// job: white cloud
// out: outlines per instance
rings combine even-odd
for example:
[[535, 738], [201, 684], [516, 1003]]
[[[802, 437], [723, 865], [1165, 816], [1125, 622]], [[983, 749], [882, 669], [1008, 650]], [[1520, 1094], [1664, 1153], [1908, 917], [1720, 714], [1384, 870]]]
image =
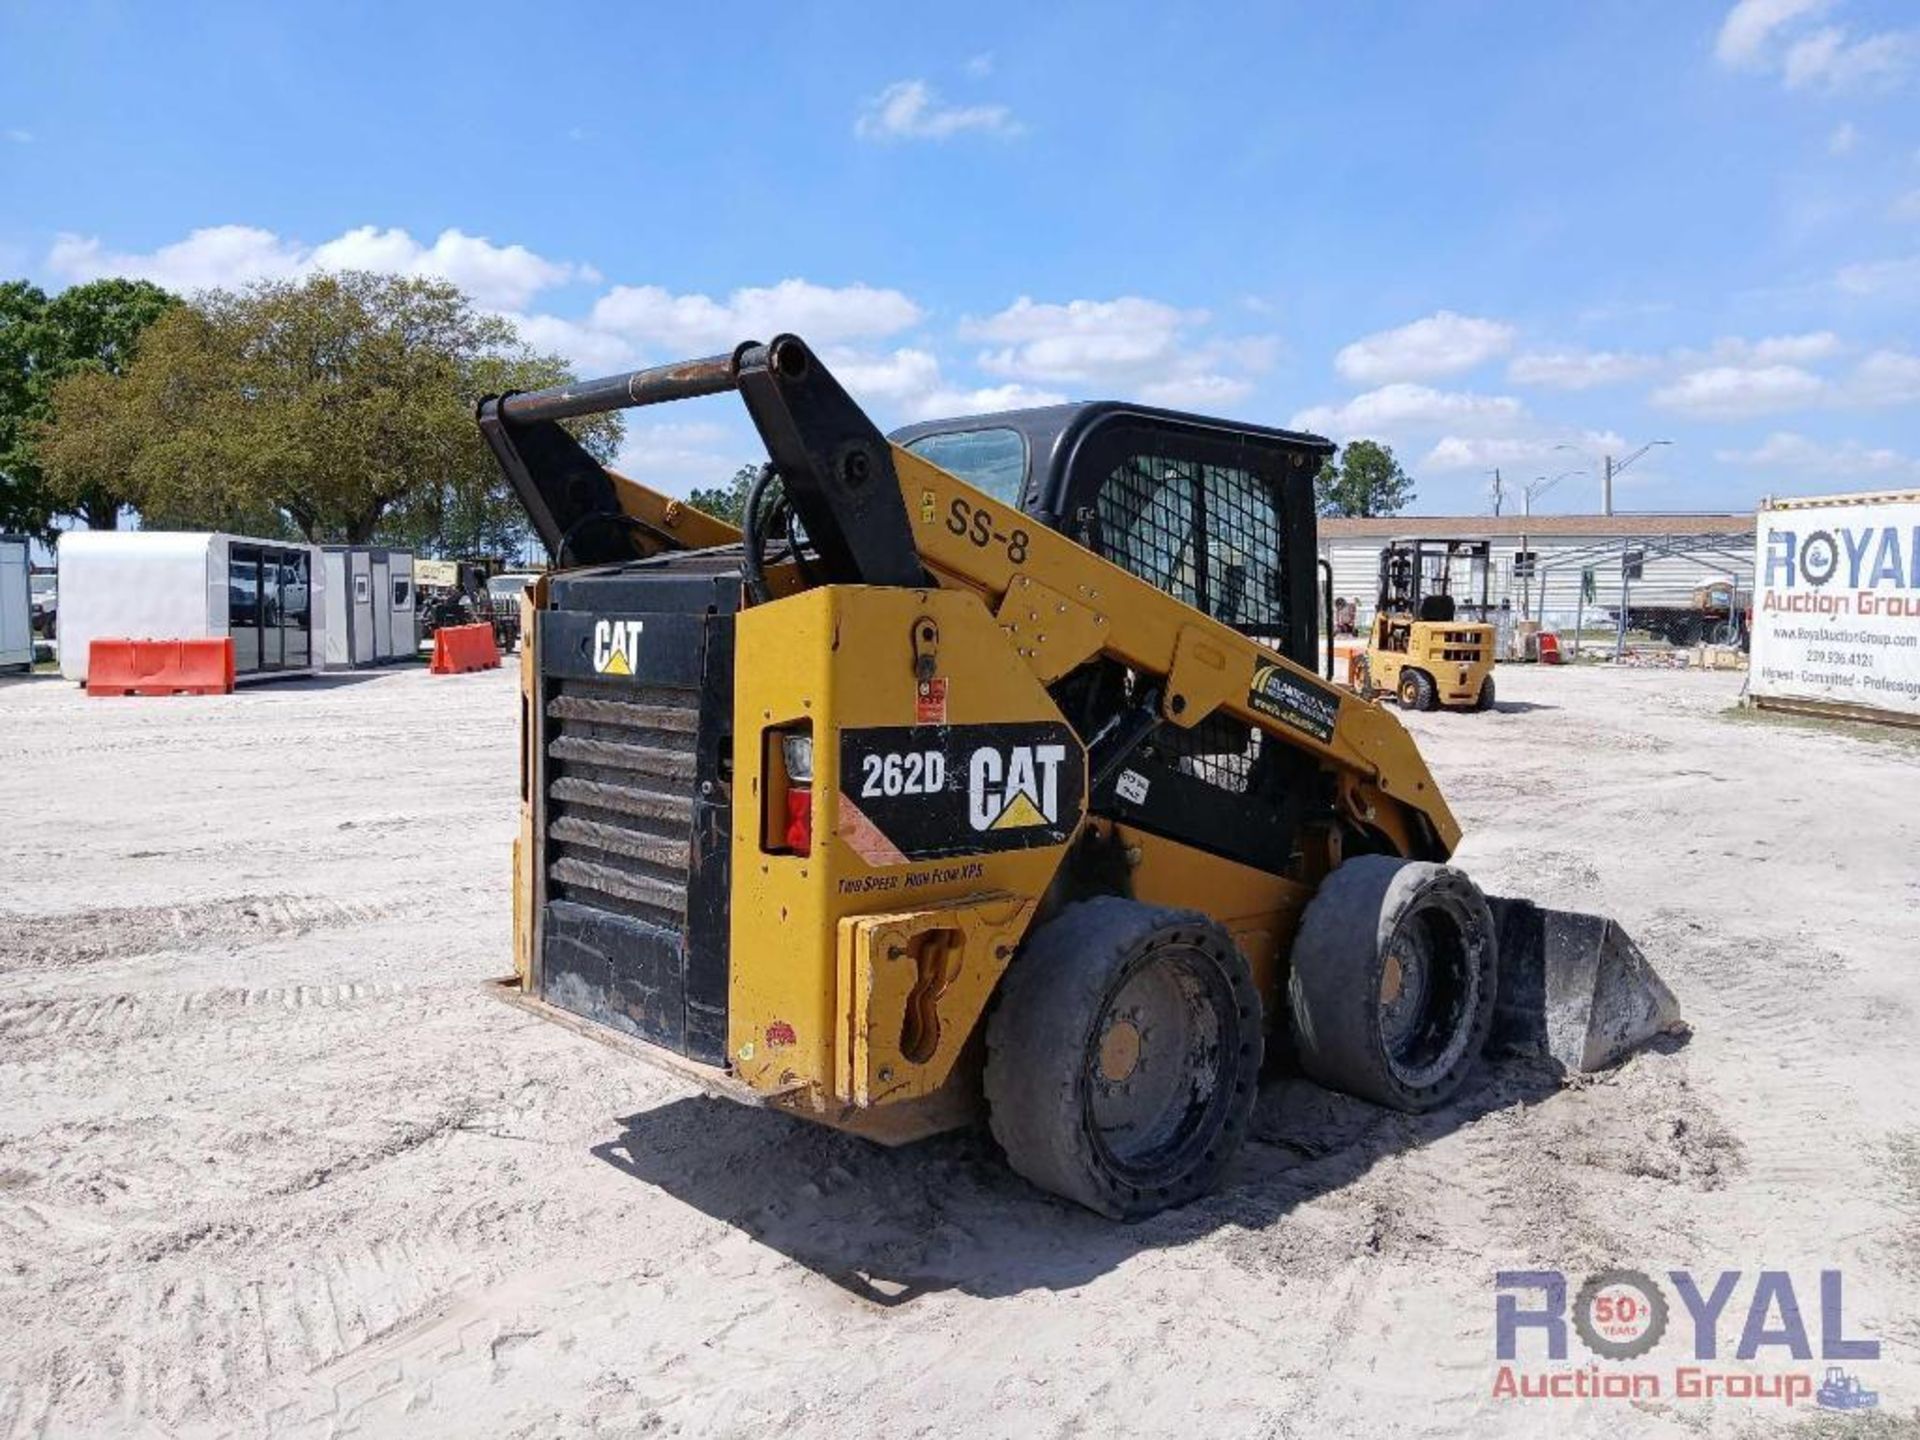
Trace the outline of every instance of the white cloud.
[[10, 128], [0, 132], [0, 137], [8, 142], [18, 144], [32, 144], [35, 138], [32, 132], [21, 128]]
[[643, 354], [623, 337], [578, 321], [541, 313], [499, 312], [514, 326], [523, 341], [538, 352], [558, 355], [567, 361], [578, 375], [586, 377], [602, 375], [635, 368], [644, 362]]
[[362, 226], [316, 248], [309, 259], [310, 267], [327, 270], [364, 269], [444, 278], [459, 286], [482, 306], [518, 310], [540, 291], [575, 281], [595, 281], [601, 277], [589, 266], [547, 260], [519, 244], [500, 246], [452, 228], [443, 231], [430, 247], [420, 245], [403, 229]]
[[1776, 364], [1750, 366], [1730, 365], [1714, 366], [1689, 372], [1652, 394], [1651, 402], [1658, 407], [1701, 419], [1738, 419], [1802, 408], [1822, 402], [1829, 394], [1828, 381], [1795, 365]]
[[1220, 409], [1242, 400], [1253, 388], [1248, 375], [1270, 366], [1276, 345], [1269, 337], [1216, 338], [1201, 333], [1210, 316], [1139, 296], [1054, 303], [1023, 297], [993, 316], [962, 321], [961, 336], [989, 344], [975, 359], [984, 372], [1052, 390], [1067, 385], [1179, 408]]
[[1756, 68], [1766, 60], [1774, 33], [1798, 19], [1810, 17], [1829, 9], [1835, 0], [1738, 0], [1724, 18], [1716, 43], [1716, 55], [1721, 63], [1738, 68]]
[[1890, 209], [1891, 218], [1899, 221], [1920, 222], [1920, 188], [1905, 193], [1894, 201]]
[[1067, 397], [1061, 394], [1018, 384], [1007, 384], [977, 388], [943, 388], [932, 391], [911, 402], [907, 408], [911, 418], [922, 419], [943, 418], [1049, 405], [1063, 403]]
[[903, 347], [884, 354], [845, 348], [826, 348], [823, 358], [851, 395], [880, 420], [884, 428], [897, 419], [928, 419], [1061, 403], [1066, 397], [1058, 392], [1017, 383], [970, 388], [947, 379], [936, 353], [920, 347]]
[[195, 229], [184, 239], [145, 253], [108, 251], [99, 239], [64, 232], [56, 237], [45, 262], [50, 273], [75, 282], [115, 275], [146, 279], [185, 292], [294, 278], [317, 271], [355, 269], [444, 278], [460, 286], [482, 307], [512, 310], [522, 307], [537, 291], [579, 279], [599, 278], [589, 267], [548, 260], [517, 244], [501, 246], [455, 229], [444, 230], [431, 246], [423, 245], [402, 229], [361, 226], [312, 248], [257, 226], [225, 225]]
[[47, 270], [64, 281], [83, 282], [114, 275], [148, 279], [174, 290], [189, 291], [285, 278], [297, 272], [305, 252], [261, 227], [225, 225], [195, 229], [186, 238], [145, 254], [108, 252], [98, 238], [63, 232], [56, 237], [46, 259]]
[[1238, 404], [1253, 390], [1252, 382], [1244, 378], [1213, 373], [1198, 373], [1184, 376], [1174, 376], [1141, 384], [1134, 391], [1135, 398], [1145, 403], [1171, 408], [1218, 414]]
[[1773, 432], [1754, 450], [1718, 450], [1714, 456], [1719, 463], [1822, 477], [1868, 477], [1885, 482], [1904, 482], [1920, 480], [1920, 460], [1885, 447], [1872, 447], [1851, 439], [1837, 444], [1822, 443], [1793, 432]]
[[881, 141], [916, 139], [942, 140], [971, 131], [1010, 139], [1025, 130], [1006, 106], [995, 104], [964, 106], [942, 104], [936, 92], [922, 79], [895, 82], [871, 100], [856, 121], [855, 132], [860, 138]]
[[1404, 326], [1364, 337], [1338, 351], [1334, 366], [1344, 378], [1367, 384], [1432, 379], [1467, 371], [1510, 350], [1515, 337], [1515, 328], [1501, 321], [1465, 316], [1444, 310]]
[[730, 480], [740, 465], [764, 461], [764, 449], [751, 431], [706, 421], [680, 421], [638, 424], [630, 422], [612, 469], [668, 493], [684, 495], [693, 487], [715, 487]]
[[1881, 350], [1864, 357], [1846, 383], [1844, 398], [1851, 403], [1870, 406], [1920, 405], [1920, 355], [1894, 350]]
[[1858, 128], [1850, 122], [1843, 122], [1830, 133], [1827, 147], [1830, 154], [1836, 156], [1843, 156], [1849, 154], [1856, 148], [1859, 138]]
[[1842, 267], [1835, 276], [1835, 283], [1842, 292], [1856, 296], [1903, 300], [1920, 296], [1920, 255], [1898, 259], [1858, 263]]
[[909, 347], [897, 349], [885, 355], [870, 355], [857, 352], [830, 352], [823, 357], [834, 374], [853, 396], [863, 404], [880, 403], [894, 405], [913, 403], [942, 386], [939, 358], [929, 350]]
[[1784, 81], [1789, 89], [1816, 87], [1837, 93], [1862, 87], [1889, 84], [1903, 76], [1920, 50], [1912, 32], [1883, 32], [1852, 41], [1841, 27], [1826, 27], [1795, 42], [1787, 52], [1783, 66]]
[[1565, 350], [1522, 354], [1515, 357], [1507, 368], [1510, 383], [1564, 390], [1584, 390], [1640, 378], [1658, 368], [1663, 362], [1656, 356], [1623, 352]]
[[674, 294], [659, 286], [615, 286], [592, 306], [591, 324], [679, 358], [700, 352], [724, 349], [747, 339], [769, 339], [785, 330], [798, 333], [816, 345], [889, 336], [920, 322], [922, 310], [901, 291], [858, 284], [840, 287], [823, 286], [793, 277], [768, 287], [742, 287], [720, 301], [703, 294]]
[[1443, 391], [1416, 384], [1394, 383], [1361, 394], [1338, 406], [1313, 406], [1296, 414], [1289, 423], [1294, 428], [1325, 434], [1336, 440], [1383, 435], [1402, 436], [1416, 431], [1451, 430], [1493, 435], [1513, 428], [1526, 418], [1526, 408], [1515, 397]]
[[1004, 310], [983, 320], [966, 320], [960, 330], [964, 337], [1005, 343], [1004, 348], [980, 354], [979, 364], [991, 373], [1070, 382], [1087, 382], [1117, 370], [1128, 371], [1167, 360], [1176, 350], [1182, 329], [1206, 322], [1205, 312], [1185, 312], [1159, 301], [1127, 296], [1109, 301], [1075, 300], [1064, 303], [1038, 303], [1024, 295]]
[[1750, 365], [1800, 364], [1832, 357], [1843, 348], [1840, 338], [1831, 331], [1816, 332], [1768, 337], [1752, 341], [1739, 337], [1724, 337], [1714, 342], [1713, 353], [1716, 358], [1732, 363]]
[[[1920, 54], [1920, 32], [1889, 30], [1856, 37], [1841, 24], [1806, 29], [1809, 22], [1835, 7], [1836, 0], [1739, 0], [1725, 16], [1716, 44], [1716, 57], [1730, 68], [1779, 73], [1788, 89], [1822, 89], [1834, 93], [1889, 85], [1902, 77]], [[1852, 147], [1852, 126], [1846, 124], [1834, 133], [1836, 155]]]
[[972, 56], [965, 62], [962, 68], [967, 75], [974, 78], [985, 78], [991, 75], [995, 69], [996, 58], [993, 52], [983, 52]]
[[1626, 448], [1623, 437], [1613, 432], [1586, 431], [1573, 434], [1512, 435], [1473, 437], [1450, 435], [1442, 437], [1425, 456], [1422, 468], [1446, 471], [1487, 471], [1497, 467], [1519, 471], [1534, 467], [1541, 471], [1564, 471], [1581, 459], [1594, 460], [1607, 453], [1619, 453]]

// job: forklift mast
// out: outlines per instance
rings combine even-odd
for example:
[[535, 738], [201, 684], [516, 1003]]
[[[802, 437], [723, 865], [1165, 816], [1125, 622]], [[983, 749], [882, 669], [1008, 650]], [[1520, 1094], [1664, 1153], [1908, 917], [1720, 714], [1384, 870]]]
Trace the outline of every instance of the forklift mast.
[[[1406, 538], [1391, 540], [1380, 554], [1378, 612], [1443, 623], [1454, 620], [1462, 604], [1478, 608], [1478, 618], [1485, 619], [1490, 605], [1491, 545], [1487, 540]], [[1457, 559], [1466, 559], [1470, 571], [1466, 601], [1457, 601], [1453, 593], [1453, 565]], [[1477, 602], [1472, 598], [1475, 588], [1480, 593]]]

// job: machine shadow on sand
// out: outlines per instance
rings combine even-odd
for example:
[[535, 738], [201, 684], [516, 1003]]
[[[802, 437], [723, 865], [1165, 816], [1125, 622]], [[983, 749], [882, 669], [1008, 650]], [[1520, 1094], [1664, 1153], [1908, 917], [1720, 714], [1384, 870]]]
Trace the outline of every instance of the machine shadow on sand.
[[593, 1148], [594, 1156], [733, 1227], [869, 1303], [893, 1307], [949, 1289], [984, 1298], [1082, 1286], [1143, 1251], [1183, 1245], [1225, 1226], [1261, 1230], [1305, 1203], [1351, 1184], [1384, 1158], [1428, 1145], [1496, 1110], [1548, 1101], [1561, 1086], [1551, 1065], [1519, 1058], [1490, 1066], [1462, 1098], [1426, 1115], [1406, 1115], [1334, 1093], [1291, 1075], [1263, 1084], [1248, 1143], [1217, 1191], [1191, 1204], [1130, 1225], [1113, 1222], [1043, 1193], [1006, 1171], [982, 1126], [891, 1150], [772, 1111], [698, 1095], [624, 1118], [622, 1134]]

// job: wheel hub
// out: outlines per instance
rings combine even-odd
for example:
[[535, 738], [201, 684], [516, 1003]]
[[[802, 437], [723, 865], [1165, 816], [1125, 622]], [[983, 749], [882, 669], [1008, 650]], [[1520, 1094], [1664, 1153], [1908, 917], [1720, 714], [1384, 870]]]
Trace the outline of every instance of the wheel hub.
[[1418, 930], [1401, 934], [1385, 958], [1378, 999], [1382, 1013], [1380, 1026], [1389, 1050], [1396, 1050], [1405, 1044], [1421, 1021], [1427, 1006], [1431, 961], [1423, 935]]
[[1210, 1107], [1216, 1079], [1215, 1052], [1223, 1037], [1220, 1018], [1194, 960], [1172, 949], [1157, 962], [1138, 969], [1111, 997], [1086, 1060], [1092, 1130], [1118, 1167], [1151, 1169], [1186, 1142]]
[[1099, 1049], [1099, 1076], [1110, 1084], [1119, 1084], [1129, 1080], [1140, 1066], [1143, 1046], [1143, 1035], [1134, 1017], [1115, 1017], [1104, 1032]]

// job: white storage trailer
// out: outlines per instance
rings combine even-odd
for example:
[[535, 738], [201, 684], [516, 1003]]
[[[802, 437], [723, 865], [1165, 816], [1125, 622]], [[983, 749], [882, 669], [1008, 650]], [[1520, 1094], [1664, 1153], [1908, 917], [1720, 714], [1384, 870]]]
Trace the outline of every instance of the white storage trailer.
[[363, 546], [323, 546], [316, 611], [321, 638], [320, 664], [327, 669], [353, 668], [415, 658], [418, 650], [414, 561], [410, 552]]
[[0, 535], [0, 671], [18, 669], [31, 670], [34, 660], [31, 590], [29, 576], [31, 542], [24, 536]]
[[236, 677], [239, 682], [312, 673], [319, 665], [313, 641], [314, 582], [319, 570], [319, 547], [211, 532], [73, 531], [63, 536], [58, 548], [60, 610], [57, 641], [62, 676], [75, 681], [86, 681], [90, 644], [93, 639], [233, 639]]

